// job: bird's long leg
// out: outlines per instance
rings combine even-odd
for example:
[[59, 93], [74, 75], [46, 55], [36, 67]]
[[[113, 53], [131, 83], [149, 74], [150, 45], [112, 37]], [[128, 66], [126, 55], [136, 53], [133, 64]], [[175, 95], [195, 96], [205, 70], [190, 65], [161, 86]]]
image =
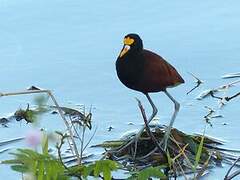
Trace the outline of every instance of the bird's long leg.
[[[158, 111], [156, 107], [153, 102], [148, 93], [147, 93], [145, 94], [148, 100], [151, 105], [153, 110], [151, 115], [149, 119], [148, 120], [148, 125], [156, 115]], [[145, 128], [144, 126], [142, 129], [142, 132]]]
[[[148, 100], [152, 107], [152, 111], [153, 110], [151, 115], [149, 119], [148, 117], [148, 121], [147, 124], [149, 124], [156, 115], [158, 110], [157, 109], [153, 102], [148, 93], [145, 93], [146, 96]], [[133, 158], [134, 157], [135, 159], [137, 148], [138, 139], [139, 139], [142, 133], [146, 127], [144, 126], [136, 135], [134, 139], [135, 139], [135, 150]]]
[[[158, 111], [156, 107], [153, 102], [148, 93], [145, 94], [148, 100], [152, 107], [152, 113], [150, 117], [148, 119], [148, 123], [146, 124], [149, 124], [156, 115]], [[140, 138], [140, 136], [144, 130], [145, 129], [145, 125], [138, 133], [136, 136], [138, 135]]]
[[166, 130], [164, 137], [161, 143], [161, 146], [162, 144], [165, 151], [167, 148], [167, 144], [169, 137], [171, 129], [173, 125], [175, 119], [180, 108], [180, 105], [166, 90], [164, 91], [167, 96], [173, 101], [174, 105], [174, 112], [171, 118], [170, 124], [169, 125]]

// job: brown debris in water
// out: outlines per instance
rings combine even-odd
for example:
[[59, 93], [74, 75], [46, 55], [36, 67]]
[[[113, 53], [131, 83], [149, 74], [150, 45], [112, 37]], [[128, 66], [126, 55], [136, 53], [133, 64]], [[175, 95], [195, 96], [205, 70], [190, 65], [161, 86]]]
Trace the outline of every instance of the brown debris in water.
[[[134, 137], [123, 140], [111, 141], [107, 141], [96, 146], [103, 147], [107, 150], [105, 154], [107, 158], [118, 161], [122, 164], [128, 169], [135, 168], [139, 170], [150, 166], [158, 166], [165, 165], [170, 166], [170, 173], [175, 174], [191, 173], [195, 164], [197, 154], [200, 143], [202, 139], [202, 135], [189, 135], [174, 128], [171, 131], [171, 135], [168, 143], [167, 152], [160, 152], [158, 148], [155, 145], [153, 141], [146, 131], [143, 132], [141, 136], [138, 140], [136, 154], [135, 151], [135, 141], [131, 141]], [[197, 170], [200, 171], [204, 168], [204, 172], [208, 168], [221, 165], [223, 163], [233, 163], [233, 161], [237, 159], [237, 157], [227, 152], [233, 150], [226, 149], [219, 147], [224, 144], [222, 141], [211, 137], [204, 136], [203, 146], [199, 162], [197, 166]], [[165, 131], [163, 126], [159, 126], [151, 129], [152, 132], [156, 139], [160, 142], [164, 135]], [[172, 162], [169, 162], [169, 157], [170, 157]], [[168, 158], [165, 154], [169, 154]], [[240, 152], [236, 150], [235, 152]], [[136, 155], [134, 158], [134, 153]]]

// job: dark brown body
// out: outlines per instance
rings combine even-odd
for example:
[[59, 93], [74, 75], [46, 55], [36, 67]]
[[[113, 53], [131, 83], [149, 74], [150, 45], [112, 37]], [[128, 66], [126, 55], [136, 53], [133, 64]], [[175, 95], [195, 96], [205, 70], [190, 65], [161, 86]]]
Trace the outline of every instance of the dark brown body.
[[166, 88], [176, 86], [184, 82], [183, 78], [179, 74], [173, 66], [171, 65], [160, 56], [148, 50], [143, 49], [140, 51], [128, 54], [124, 57], [117, 59], [116, 66], [118, 76], [122, 83], [129, 88], [145, 93], [151, 92], [155, 92], [164, 91]]
[[[183, 78], [180, 75], [172, 65], [171, 65], [160, 56], [148, 50], [143, 49], [143, 43], [141, 39], [137, 34], [132, 33], [125, 36], [123, 42], [123, 47], [117, 59], [116, 64], [117, 75], [122, 83], [129, 88], [139, 91], [145, 94], [153, 110], [151, 115], [146, 123], [146, 127], [154, 140], [154, 136], [149, 129], [148, 125], [156, 115], [158, 110], [157, 109], [148, 93], [155, 92], [164, 91], [164, 92], [174, 104], [174, 112], [165, 133], [163, 138], [160, 144], [158, 144], [157, 139], [155, 143], [161, 152], [167, 150], [168, 141], [173, 124], [180, 107], [180, 105], [170, 94], [165, 88], [176, 86], [184, 82]], [[135, 138], [136, 139], [135, 144], [140, 137], [145, 127], [138, 132]], [[163, 149], [159, 146], [163, 145]], [[140, 109], [142, 110], [140, 106], [139, 104]], [[136, 153], [136, 147], [135, 150]]]

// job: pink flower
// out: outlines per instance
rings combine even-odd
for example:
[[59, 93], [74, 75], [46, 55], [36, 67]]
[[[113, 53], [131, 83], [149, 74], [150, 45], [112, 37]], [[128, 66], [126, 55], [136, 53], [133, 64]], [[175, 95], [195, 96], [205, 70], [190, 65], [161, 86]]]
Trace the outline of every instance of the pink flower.
[[33, 130], [30, 130], [27, 134], [25, 138], [26, 139], [26, 143], [30, 146], [34, 148], [36, 148], [41, 142], [41, 138], [42, 134], [40, 130], [35, 129], [31, 129]]

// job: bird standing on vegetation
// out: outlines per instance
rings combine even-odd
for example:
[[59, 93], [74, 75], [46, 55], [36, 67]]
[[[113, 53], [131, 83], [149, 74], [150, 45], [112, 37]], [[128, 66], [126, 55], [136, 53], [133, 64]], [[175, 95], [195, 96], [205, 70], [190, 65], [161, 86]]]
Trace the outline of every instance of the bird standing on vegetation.
[[[143, 49], [143, 43], [140, 37], [136, 34], [127, 34], [124, 39], [124, 45], [117, 59], [116, 64], [116, 68], [118, 77], [123, 84], [129, 88], [134, 90], [139, 91], [146, 95], [147, 98], [152, 107], [153, 111], [149, 119], [148, 120], [148, 124], [152, 120], [157, 113], [157, 109], [149, 95], [149, 93], [162, 91], [173, 101], [175, 110], [173, 114], [169, 125], [166, 131], [163, 139], [161, 143], [165, 151], [167, 147], [167, 143], [171, 129], [175, 119], [181, 105], [170, 95], [166, 89], [170, 87], [174, 87], [184, 82], [183, 78], [182, 78], [173, 66], [171, 65], [160, 56], [148, 50]], [[143, 128], [140, 132], [141, 132], [145, 129]]]

